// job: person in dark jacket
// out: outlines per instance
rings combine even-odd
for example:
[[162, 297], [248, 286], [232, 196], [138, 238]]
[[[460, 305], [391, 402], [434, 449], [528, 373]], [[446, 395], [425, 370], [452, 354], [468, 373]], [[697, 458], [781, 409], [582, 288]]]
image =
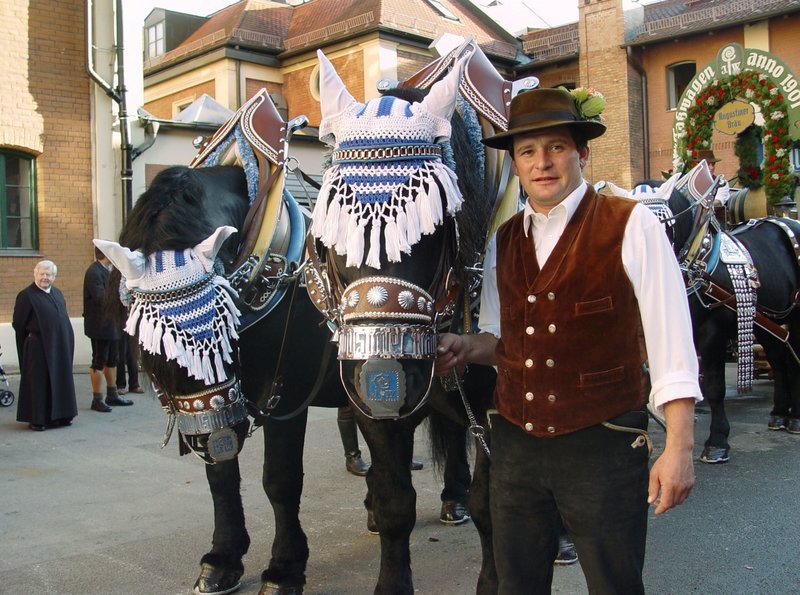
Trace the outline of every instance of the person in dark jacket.
[[31, 430], [42, 431], [49, 427], [68, 426], [77, 414], [77, 408], [72, 368], [74, 351], [74, 335], [62, 292], [53, 285], [58, 269], [52, 261], [45, 260], [38, 263], [34, 270], [34, 283], [22, 290], [17, 296], [13, 313], [12, 324], [15, 332], [20, 371], [20, 382], [17, 421], [29, 424]]
[[[91, 410], [110, 413], [112, 406], [131, 406], [133, 401], [119, 397], [116, 385], [116, 368], [119, 342], [122, 332], [106, 304], [106, 292], [109, 281], [111, 262], [95, 247], [95, 261], [87, 270], [84, 277], [83, 298], [84, 334], [90, 338], [92, 347], [92, 362], [90, 368], [90, 378], [93, 395]], [[106, 384], [106, 397], [104, 403], [102, 391], [103, 378]]]

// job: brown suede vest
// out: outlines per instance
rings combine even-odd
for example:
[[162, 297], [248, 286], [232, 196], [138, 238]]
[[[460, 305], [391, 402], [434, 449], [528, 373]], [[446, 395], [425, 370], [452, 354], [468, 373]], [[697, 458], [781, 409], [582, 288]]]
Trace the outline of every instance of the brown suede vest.
[[533, 435], [549, 438], [584, 428], [645, 405], [642, 363], [645, 359], [638, 302], [622, 264], [621, 251], [625, 226], [636, 203], [632, 200], [598, 195], [590, 186], [541, 272], [537, 261], [533, 239], [524, 235], [523, 211], [511, 218], [497, 232], [497, 279], [500, 303], [501, 337], [496, 350], [498, 370], [495, 404], [501, 414]]

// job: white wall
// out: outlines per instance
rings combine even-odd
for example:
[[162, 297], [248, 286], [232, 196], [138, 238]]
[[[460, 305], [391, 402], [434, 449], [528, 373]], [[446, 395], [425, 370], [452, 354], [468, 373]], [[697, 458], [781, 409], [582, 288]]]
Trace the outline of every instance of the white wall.
[[[18, 357], [16, 347], [15, 333], [10, 323], [0, 323], [0, 346], [2, 346], [2, 356], [0, 356], [0, 363], [7, 374], [14, 374], [19, 372]], [[73, 368], [78, 372], [87, 372], [91, 361], [91, 345], [89, 339], [83, 334], [83, 317], [69, 318], [75, 334], [75, 352], [73, 360]]]

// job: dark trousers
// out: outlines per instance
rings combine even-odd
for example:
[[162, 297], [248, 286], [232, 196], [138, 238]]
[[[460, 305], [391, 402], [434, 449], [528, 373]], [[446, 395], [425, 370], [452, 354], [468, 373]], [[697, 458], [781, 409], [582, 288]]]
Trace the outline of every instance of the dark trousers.
[[[647, 526], [648, 446], [638, 434], [611, 429], [600, 425], [553, 438], [536, 438], [498, 415], [491, 415], [492, 458], [490, 482], [490, 500], [494, 553], [499, 579], [499, 593], [503, 595], [550, 594], [553, 575], [553, 563], [558, 551], [559, 513], [574, 542], [590, 593], [612, 593], [630, 595], [644, 592], [642, 580]], [[637, 422], [628, 427], [646, 428], [647, 417], [644, 413], [644, 424]]]
[[127, 372], [127, 386], [129, 390], [140, 386], [138, 375], [138, 346], [136, 337], [132, 337], [123, 331], [121, 339], [118, 342], [118, 361], [116, 371], [116, 387], [121, 388], [126, 388], [126, 370]]

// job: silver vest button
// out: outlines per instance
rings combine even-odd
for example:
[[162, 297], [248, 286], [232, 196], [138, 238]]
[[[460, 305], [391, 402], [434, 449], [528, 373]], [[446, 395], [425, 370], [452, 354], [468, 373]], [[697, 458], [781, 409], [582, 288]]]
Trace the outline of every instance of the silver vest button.
[[529, 432], [533, 430], [533, 424], [529, 422], [525, 424], [525, 430]]
[[550, 394], [549, 396], [548, 394], [548, 401], [551, 402], [555, 402], [557, 399], [555, 395], [554, 394]]
[[531, 368], [533, 365], [533, 360], [531, 359], [526, 359], [525, 361], [525, 365], [527, 368]]
[[527, 301], [530, 303], [535, 303], [536, 299], [536, 296], [534, 295], [528, 295], [527, 297]]
[[555, 433], [556, 429], [552, 426], [549, 426], [547, 429], [548, 432], [551, 433]]
[[556, 299], [555, 293], [551, 292], [550, 291], [547, 295], [548, 300], [552, 301]]
[[551, 334], [556, 332], [556, 326], [555, 324], [551, 324], [549, 325], [548, 326], [548, 330]]
[[534, 394], [531, 392], [527, 392], [525, 395], [525, 399], [528, 401], [533, 401], [534, 399]]
[[530, 335], [534, 334], [534, 327], [530, 326], [529, 325], [526, 329], [526, 334]]
[[548, 358], [546, 361], [546, 366], [550, 368], [553, 368], [555, 364], [555, 361], [552, 359]]

